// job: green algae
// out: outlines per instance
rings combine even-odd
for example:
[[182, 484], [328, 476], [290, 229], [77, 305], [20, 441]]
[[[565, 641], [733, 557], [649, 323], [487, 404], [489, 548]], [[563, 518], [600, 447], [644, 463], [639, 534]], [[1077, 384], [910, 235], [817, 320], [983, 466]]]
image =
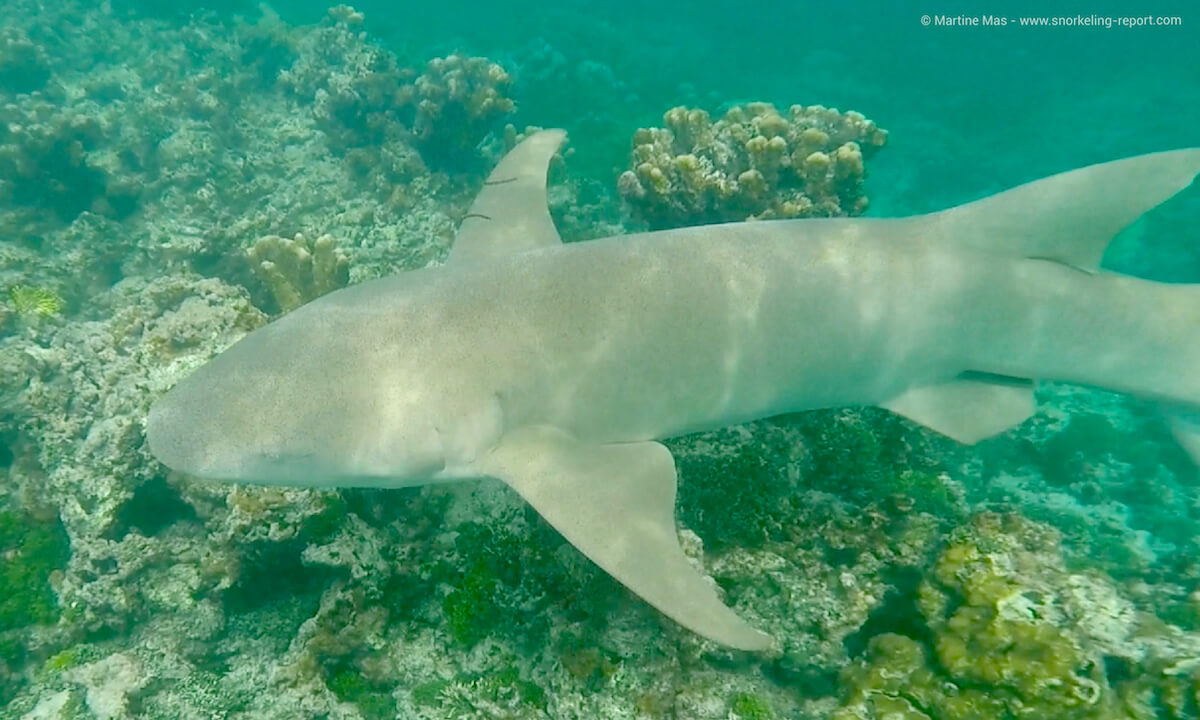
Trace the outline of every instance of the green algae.
[[771, 710], [770, 705], [762, 698], [751, 693], [741, 692], [734, 696], [730, 704], [732, 713], [741, 720], [772, 720], [775, 716]]
[[0, 632], [35, 624], [49, 624], [57, 621], [60, 613], [55, 595], [50, 585], [51, 574], [65, 565], [68, 555], [68, 547], [66, 535], [58, 521], [44, 521], [11, 511], [0, 511], [0, 555], [5, 561], [0, 567]]
[[63, 676], [78, 668], [93, 662], [103, 659], [107, 654], [100, 644], [82, 643], [62, 649], [46, 658], [34, 672], [34, 677], [37, 682], [61, 682]]
[[396, 703], [391, 695], [371, 683], [359, 672], [353, 668], [345, 667], [336, 669], [327, 680], [327, 686], [340, 700], [354, 704], [360, 711], [366, 720], [382, 720], [396, 717]]
[[491, 633], [502, 617], [502, 606], [497, 600], [497, 585], [500, 581], [494, 567], [485, 559], [481, 559], [464, 571], [453, 590], [444, 598], [442, 606], [450, 633], [461, 645], [472, 646]]
[[76, 666], [79, 665], [84, 656], [79, 647], [72, 647], [61, 651], [53, 655], [46, 660], [42, 667], [42, 672], [49, 674], [57, 674]]
[[472, 646], [494, 631], [504, 618], [507, 604], [504, 590], [511, 591], [518, 588], [526, 577], [526, 568], [521, 561], [526, 545], [517, 534], [481, 523], [467, 523], [459, 527], [455, 546], [458, 556], [469, 560], [464, 569], [456, 573], [448, 564], [440, 564], [435, 573], [449, 579], [453, 588], [443, 599], [442, 607], [450, 633], [461, 645]]
[[10, 288], [8, 293], [11, 306], [16, 315], [28, 321], [35, 321], [45, 318], [60, 315], [64, 308], [65, 302], [58, 294], [48, 288], [36, 287], [25, 285], [17, 285]]
[[952, 518], [962, 514], [958, 500], [943, 477], [947, 470], [937, 459], [947, 454], [937, 450], [947, 442], [903, 418], [881, 409], [865, 408], [853, 410], [821, 410], [795, 416], [795, 423], [803, 439], [805, 451], [804, 477], [811, 487], [837, 495], [857, 504], [866, 505], [891, 496], [901, 496], [908, 499], [914, 511], [927, 512], [937, 517]]
[[566, 541], [539, 518], [527, 516], [528, 522], [523, 531], [494, 524], [471, 522], [458, 526], [455, 548], [457, 563], [442, 557], [420, 574], [429, 578], [434, 587], [443, 584], [452, 588], [442, 599], [441, 607], [448, 631], [459, 644], [470, 647], [494, 633], [505, 634], [526, 645], [539, 644], [547, 634], [545, 611], [555, 609], [576, 621], [603, 622], [605, 610], [622, 591], [614, 581], [585, 559], [572, 555], [573, 563], [566, 562], [556, 552]]
[[688, 437], [666, 442], [677, 462], [679, 476], [678, 509], [680, 522], [703, 538], [706, 550], [718, 552], [727, 548], [758, 548], [771, 541], [791, 542], [795, 519], [804, 515], [804, 490], [817, 490], [862, 507], [890, 500], [907, 511], [926, 512], [938, 518], [951, 519], [963, 515], [963, 506], [933, 448], [943, 441], [908, 421], [880, 409], [813, 411], [761, 424], [753, 436], [726, 430], [707, 436], [707, 441], [722, 449], [717, 453]]
[[794, 515], [792, 487], [772, 476], [774, 471], [768, 450], [754, 443], [738, 446], [731, 454], [718, 456], [696, 455], [679, 455], [678, 468], [680, 477], [679, 510], [680, 520], [704, 539], [708, 548], [715, 551], [728, 547], [760, 547], [767, 539], [777, 538], [785, 520]]

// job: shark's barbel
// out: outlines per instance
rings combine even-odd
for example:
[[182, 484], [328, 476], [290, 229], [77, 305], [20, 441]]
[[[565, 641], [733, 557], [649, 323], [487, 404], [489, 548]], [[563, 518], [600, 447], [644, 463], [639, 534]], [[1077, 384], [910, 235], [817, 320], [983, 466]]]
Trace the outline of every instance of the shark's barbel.
[[[1034, 412], [1031, 380], [1050, 379], [1094, 385], [1193, 409], [1200, 407], [1200, 288], [1159, 284], [1097, 269], [1111, 236], [1186, 186], [1200, 170], [1200, 148], [1151, 154], [1059, 174], [948, 211], [899, 219], [838, 219], [733, 223], [562, 244], [546, 209], [545, 172], [565, 133], [546, 130], [527, 139], [502, 160], [467, 216], [447, 264], [369, 282], [329, 294], [250, 334], [156, 401], [147, 423], [150, 449], [168, 467], [198, 476], [256, 483], [390, 487], [488, 475], [507, 482], [583, 553], [663, 613], [702, 635], [733, 648], [764, 650], [772, 641], [723, 604], [711, 582], [692, 567], [678, 544], [674, 516], [676, 467], [659, 439], [793, 411], [844, 405], [880, 405], [967, 444], [1019, 423]], [[1200, 447], [1186, 424], [1178, 425], [1185, 446]]]

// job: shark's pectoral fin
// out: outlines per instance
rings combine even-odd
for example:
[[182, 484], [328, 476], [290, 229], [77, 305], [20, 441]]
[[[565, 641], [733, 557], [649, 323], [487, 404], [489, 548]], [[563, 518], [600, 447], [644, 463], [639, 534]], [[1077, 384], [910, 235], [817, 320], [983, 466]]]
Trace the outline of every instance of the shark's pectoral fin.
[[985, 438], [1002, 432], [1028, 419], [1034, 412], [1035, 405], [1031, 383], [1003, 378], [964, 378], [941, 384], [913, 388], [881, 406], [915, 422], [964, 444], [973, 444]]
[[720, 601], [712, 581], [700, 574], [690, 563], [679, 545], [674, 519], [676, 475], [672, 456], [662, 444], [652, 442], [600, 445], [585, 445], [556, 428], [530, 427], [507, 433], [498, 446], [478, 464], [481, 471], [506, 481], [576, 548], [658, 610], [696, 633], [733, 648], [759, 651], [770, 647], [772, 638], [751, 626]]
[[506, 154], [489, 176], [459, 228], [448, 261], [452, 263], [490, 259], [529, 250], [558, 245], [562, 242], [548, 210], [546, 182], [549, 163], [567, 137], [564, 130], [542, 130], [528, 137]]

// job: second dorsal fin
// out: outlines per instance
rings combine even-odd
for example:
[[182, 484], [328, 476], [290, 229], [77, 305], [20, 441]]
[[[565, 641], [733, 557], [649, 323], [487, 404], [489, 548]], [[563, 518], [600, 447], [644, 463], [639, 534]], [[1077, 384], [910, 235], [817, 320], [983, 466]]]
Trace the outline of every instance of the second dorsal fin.
[[940, 236], [986, 251], [1023, 257], [1047, 259], [1089, 270], [1096, 269], [1112, 237], [1154, 207], [1186, 188], [1200, 170], [1200, 147], [1142, 155], [1060, 173], [964, 205], [911, 219], [917, 226], [913, 233], [922, 236]]
[[547, 203], [546, 175], [550, 160], [566, 138], [564, 130], [542, 130], [528, 137], [506, 154], [490, 175], [460, 226], [447, 262], [454, 263], [486, 259], [559, 244], [561, 240], [550, 215]]

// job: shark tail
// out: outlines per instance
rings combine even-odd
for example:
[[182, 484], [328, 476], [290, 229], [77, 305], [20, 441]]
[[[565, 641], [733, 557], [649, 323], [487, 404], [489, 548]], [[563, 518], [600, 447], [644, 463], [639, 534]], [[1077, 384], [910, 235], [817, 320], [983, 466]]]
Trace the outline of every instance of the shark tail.
[[1002, 287], [989, 288], [990, 305], [973, 334], [980, 348], [969, 373], [949, 382], [913, 388], [882, 406], [961, 442], [971, 443], [1004, 431], [1034, 413], [1033, 379], [1053, 379], [1096, 385], [1162, 402], [1179, 443], [1200, 463], [1200, 353], [1200, 285], [1169, 285], [1098, 270], [1111, 238], [1146, 212], [1189, 186], [1200, 171], [1200, 147], [1139, 156], [1056, 174], [962, 206], [911, 219], [919, 235], [970, 247], [991, 255], [1030, 262], [996, 264], [1015, 268]]

